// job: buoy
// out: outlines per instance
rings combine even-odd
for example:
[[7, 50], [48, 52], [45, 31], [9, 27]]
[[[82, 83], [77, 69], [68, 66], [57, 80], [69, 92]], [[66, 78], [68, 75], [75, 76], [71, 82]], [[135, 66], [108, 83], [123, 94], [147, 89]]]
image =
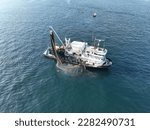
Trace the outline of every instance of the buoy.
[[93, 17], [96, 17], [97, 14], [95, 13], [93, 13]]

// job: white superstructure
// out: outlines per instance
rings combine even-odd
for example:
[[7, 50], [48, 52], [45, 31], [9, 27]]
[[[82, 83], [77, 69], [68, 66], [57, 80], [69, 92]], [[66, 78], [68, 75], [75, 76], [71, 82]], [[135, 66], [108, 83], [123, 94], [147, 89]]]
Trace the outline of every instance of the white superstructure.
[[[65, 39], [65, 46], [66, 44], [65, 51], [65, 55], [71, 55], [77, 58], [78, 59], [82, 60], [85, 64], [86, 66], [98, 68], [96, 67], [102, 67], [104, 65], [110, 65], [109, 66], [113, 63], [111, 62], [109, 62], [109, 64], [108, 63], [108, 59], [106, 58], [107, 50], [107, 49], [97, 46], [89, 46], [88, 43], [79, 41], [76, 41], [70, 42], [70, 38], [69, 40]], [[100, 40], [101, 41], [100, 39], [98, 44], [100, 44]]]

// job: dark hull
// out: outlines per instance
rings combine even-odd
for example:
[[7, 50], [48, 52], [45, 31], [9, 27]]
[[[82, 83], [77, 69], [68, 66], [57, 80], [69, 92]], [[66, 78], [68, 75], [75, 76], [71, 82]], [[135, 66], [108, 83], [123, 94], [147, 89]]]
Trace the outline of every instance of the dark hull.
[[[68, 63], [74, 65], [80, 65], [78, 64], [84, 65], [86, 69], [90, 70], [107, 69], [112, 65], [112, 63], [111, 59], [107, 58], [106, 62], [101, 66], [97, 67], [94, 67], [90, 65], [85, 64], [78, 60], [73, 56], [66, 56], [65, 53], [64, 49], [58, 49], [57, 52], [59, 58], [62, 62], [63, 63]], [[51, 49], [50, 48], [46, 56], [45, 54], [45, 58], [46, 57], [48, 57], [48, 58], [56, 60], [56, 58], [55, 58], [53, 53]]]

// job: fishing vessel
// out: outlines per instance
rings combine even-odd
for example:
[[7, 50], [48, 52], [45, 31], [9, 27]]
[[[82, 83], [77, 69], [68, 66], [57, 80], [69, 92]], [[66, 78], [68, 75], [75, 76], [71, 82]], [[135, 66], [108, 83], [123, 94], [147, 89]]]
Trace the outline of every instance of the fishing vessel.
[[[61, 60], [72, 64], [79, 64], [84, 63], [84, 66], [87, 68], [107, 68], [111, 66], [112, 65], [112, 61], [108, 58], [106, 57], [107, 53], [107, 49], [103, 47], [101, 47], [101, 42], [103, 42], [103, 40], [97, 39], [94, 40], [94, 45], [90, 45], [86, 42], [78, 41], [71, 41], [70, 38], [65, 38], [65, 40], [64, 44], [54, 29], [50, 25], [50, 30], [54, 32], [54, 33], [58, 39], [60, 41], [61, 45], [56, 45], [55, 43], [55, 48], [58, 55]], [[45, 51], [43, 54], [47, 57], [49, 58], [56, 59], [56, 57], [54, 54], [53, 50], [51, 46], [49, 46]]]

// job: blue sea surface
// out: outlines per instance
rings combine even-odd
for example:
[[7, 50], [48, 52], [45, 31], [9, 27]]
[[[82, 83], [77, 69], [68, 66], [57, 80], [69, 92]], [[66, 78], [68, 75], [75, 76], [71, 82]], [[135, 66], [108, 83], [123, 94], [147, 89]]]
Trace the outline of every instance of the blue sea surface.
[[[68, 0], [1, 0], [0, 3], [0, 112], [82, 112], [150, 112], [150, 0]], [[113, 64], [108, 70], [90, 71], [77, 76], [70, 75], [57, 69], [54, 61], [45, 58], [43, 54], [49, 43], [49, 25], [52, 25], [58, 33], [63, 41], [65, 37], [69, 37], [73, 40], [83, 40], [87, 42], [91, 42], [92, 34], [101, 39], [105, 39], [105, 46], [108, 50], [108, 57], [113, 60]], [[95, 11], [97, 13], [97, 17], [93, 18], [92, 15]]]

